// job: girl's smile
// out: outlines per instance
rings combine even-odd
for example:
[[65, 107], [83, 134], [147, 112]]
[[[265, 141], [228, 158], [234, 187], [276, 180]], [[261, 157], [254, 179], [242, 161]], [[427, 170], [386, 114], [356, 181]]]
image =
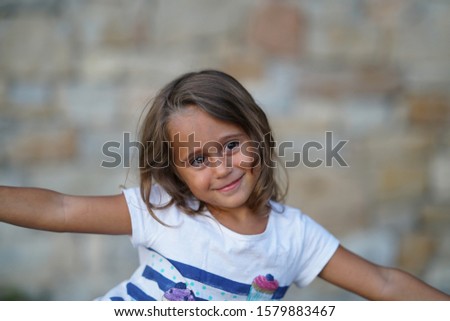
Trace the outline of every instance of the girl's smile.
[[243, 177], [243, 175], [236, 180], [232, 182], [229, 184], [217, 189], [218, 190], [222, 192], [227, 192], [232, 191], [237, 188], [238, 188], [240, 184]]

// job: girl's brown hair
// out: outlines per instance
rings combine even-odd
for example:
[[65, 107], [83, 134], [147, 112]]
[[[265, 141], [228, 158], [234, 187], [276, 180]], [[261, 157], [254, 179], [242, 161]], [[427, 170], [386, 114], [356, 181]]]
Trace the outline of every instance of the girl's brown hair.
[[[198, 208], [192, 208], [190, 200], [193, 196], [188, 187], [179, 179], [172, 158], [168, 125], [172, 115], [183, 108], [194, 105], [216, 118], [225, 121], [238, 125], [243, 129], [253, 142], [257, 142], [261, 168], [261, 173], [254, 190], [249, 198], [247, 205], [256, 213], [267, 213], [267, 208], [270, 207], [269, 200], [280, 201], [285, 198], [275, 178], [276, 161], [275, 145], [271, 129], [265, 114], [245, 88], [233, 77], [225, 73], [214, 70], [203, 70], [205, 71], [187, 73], [174, 80], [161, 89], [153, 101], [151, 108], [141, 124], [139, 158], [141, 195], [151, 214], [156, 219], [161, 222], [153, 213], [153, 209], [162, 209], [174, 204], [184, 212], [191, 215], [198, 214], [205, 210], [206, 204], [200, 201]], [[150, 193], [154, 181], [162, 186], [172, 198], [167, 204], [151, 204], [150, 199]]]

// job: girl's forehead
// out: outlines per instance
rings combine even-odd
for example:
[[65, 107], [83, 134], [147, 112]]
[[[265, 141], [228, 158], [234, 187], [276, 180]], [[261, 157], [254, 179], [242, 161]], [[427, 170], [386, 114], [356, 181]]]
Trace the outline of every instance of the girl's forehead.
[[168, 123], [168, 130], [171, 141], [174, 141], [176, 136], [177, 140], [181, 139], [187, 141], [192, 139], [193, 136], [197, 141], [209, 140], [217, 141], [225, 136], [236, 135], [245, 135], [245, 131], [238, 125], [233, 123], [224, 121], [212, 116], [203, 110], [195, 106], [190, 106], [185, 108], [184, 108], [172, 115]]

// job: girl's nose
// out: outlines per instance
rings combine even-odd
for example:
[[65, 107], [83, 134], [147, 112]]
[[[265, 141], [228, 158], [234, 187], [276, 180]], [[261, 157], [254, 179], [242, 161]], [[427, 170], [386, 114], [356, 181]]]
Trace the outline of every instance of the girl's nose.
[[222, 156], [224, 157], [217, 157], [212, 160], [209, 164], [214, 171], [216, 176], [219, 178], [225, 177], [232, 172], [232, 163], [230, 158], [226, 156]]

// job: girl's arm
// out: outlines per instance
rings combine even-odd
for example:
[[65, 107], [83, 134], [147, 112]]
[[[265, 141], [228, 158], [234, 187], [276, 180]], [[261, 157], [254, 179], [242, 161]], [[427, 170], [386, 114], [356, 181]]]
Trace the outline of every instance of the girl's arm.
[[340, 246], [329, 262], [321, 272], [320, 277], [329, 282], [340, 287], [355, 293], [369, 300], [450, 300], [450, 296], [430, 286], [411, 275], [400, 270], [388, 268], [376, 265], [352, 253]]
[[72, 196], [45, 189], [36, 188], [6, 187], [0, 186], [0, 221], [24, 227], [43, 230], [59, 232], [96, 233], [101, 234], [131, 234], [131, 222], [124, 196], [121, 194], [113, 196], [97, 196], [93, 197], [81, 196]]

